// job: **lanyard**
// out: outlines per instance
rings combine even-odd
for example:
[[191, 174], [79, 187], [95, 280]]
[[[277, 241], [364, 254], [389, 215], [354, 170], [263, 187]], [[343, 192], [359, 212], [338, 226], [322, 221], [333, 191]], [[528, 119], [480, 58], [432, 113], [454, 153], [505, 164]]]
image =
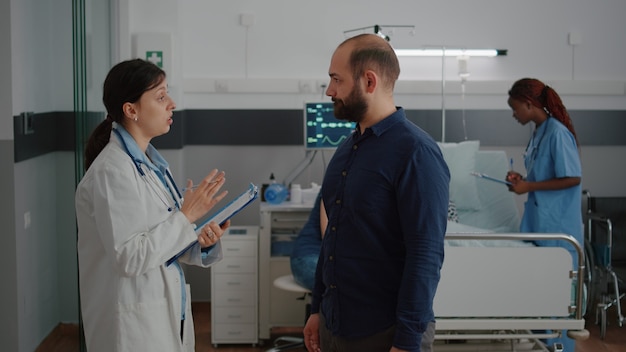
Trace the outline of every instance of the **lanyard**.
[[177, 208], [180, 210], [182, 206], [183, 198], [178, 188], [175, 183], [171, 174], [169, 170], [166, 170], [166, 185], [172, 196], [175, 202]]

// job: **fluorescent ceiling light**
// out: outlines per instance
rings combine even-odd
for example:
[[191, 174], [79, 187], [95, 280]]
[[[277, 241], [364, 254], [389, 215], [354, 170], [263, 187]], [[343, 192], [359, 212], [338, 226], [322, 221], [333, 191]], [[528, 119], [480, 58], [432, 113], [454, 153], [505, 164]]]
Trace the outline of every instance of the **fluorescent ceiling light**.
[[507, 49], [453, 49], [433, 48], [431, 49], [396, 49], [395, 51], [397, 56], [418, 56], [435, 57], [450, 56], [454, 57], [461, 56], [480, 57], [478, 56], [486, 57], [507, 56]]

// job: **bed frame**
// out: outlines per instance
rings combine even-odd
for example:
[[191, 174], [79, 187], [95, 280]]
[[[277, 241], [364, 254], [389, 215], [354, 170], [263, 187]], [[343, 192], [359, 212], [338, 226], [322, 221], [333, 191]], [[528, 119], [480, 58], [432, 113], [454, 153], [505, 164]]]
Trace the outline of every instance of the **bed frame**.
[[[448, 341], [457, 340], [506, 340], [508, 344], [558, 337], [562, 330], [567, 330], [567, 335], [574, 339], [585, 339], [589, 336], [583, 317], [584, 267], [584, 251], [572, 236], [561, 234], [512, 233], [454, 233], [445, 235], [448, 240], [478, 240], [482, 241], [505, 240], [563, 240], [572, 243], [578, 252], [578, 271], [572, 270], [572, 257], [568, 251], [560, 247], [505, 247], [447, 246], [440, 280], [434, 302], [434, 308], [437, 324], [436, 340]], [[526, 350], [518, 345], [511, 350]], [[535, 351], [549, 351], [546, 349], [529, 349]], [[531, 348], [541, 348], [540, 343]], [[446, 350], [438, 346], [437, 351]], [[533, 332], [541, 329], [547, 332]]]

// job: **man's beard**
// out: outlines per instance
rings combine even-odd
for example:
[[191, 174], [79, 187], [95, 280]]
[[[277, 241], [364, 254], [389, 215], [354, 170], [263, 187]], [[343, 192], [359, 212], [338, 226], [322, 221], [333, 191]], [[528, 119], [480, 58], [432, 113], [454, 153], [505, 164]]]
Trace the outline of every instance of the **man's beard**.
[[349, 96], [345, 99], [333, 99], [334, 105], [334, 111], [335, 117], [339, 119], [358, 123], [362, 121], [368, 108], [367, 102], [364, 98], [364, 94], [357, 84], [356, 84]]

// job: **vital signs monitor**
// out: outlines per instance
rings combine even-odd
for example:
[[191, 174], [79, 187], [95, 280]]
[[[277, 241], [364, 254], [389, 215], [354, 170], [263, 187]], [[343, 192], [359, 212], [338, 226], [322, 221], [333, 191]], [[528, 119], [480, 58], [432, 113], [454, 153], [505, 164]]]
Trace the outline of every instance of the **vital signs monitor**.
[[306, 102], [304, 108], [304, 140], [305, 148], [309, 150], [322, 149], [334, 149], [352, 133], [357, 123], [337, 119], [334, 114], [333, 102]]

